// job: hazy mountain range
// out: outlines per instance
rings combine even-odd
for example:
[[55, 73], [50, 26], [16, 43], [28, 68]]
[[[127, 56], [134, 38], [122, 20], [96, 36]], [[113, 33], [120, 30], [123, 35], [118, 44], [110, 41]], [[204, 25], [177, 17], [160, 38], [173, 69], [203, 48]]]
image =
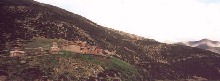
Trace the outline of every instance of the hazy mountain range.
[[220, 42], [219, 41], [215, 41], [207, 39], [203, 39], [198, 41], [193, 41], [179, 42], [177, 44], [188, 46], [195, 47], [203, 49], [209, 50], [213, 52], [218, 53], [220, 54]]
[[[59, 54], [45, 54], [47, 55], [33, 56], [27, 55], [22, 58], [8, 57], [8, 53], [1, 53], [0, 62], [0, 76], [6, 76], [8, 81], [30, 81], [42, 79], [47, 79], [55, 81], [61, 79], [65, 81], [93, 81], [97, 79], [105, 81], [111, 79], [118, 78], [124, 81], [137, 81], [160, 80], [198, 80], [202, 79], [207, 80], [220, 80], [220, 55], [210, 51], [198, 48], [174, 44], [167, 44], [158, 42], [152, 39], [142, 37], [116, 30], [101, 26], [79, 15], [51, 5], [39, 3], [32, 0], [0, 0], [0, 50], [7, 49], [7, 44], [14, 41], [18, 38], [26, 41], [27, 47], [28, 48], [34, 47], [39, 48], [50, 46], [50, 43], [54, 41], [72, 41], [76, 39], [87, 42], [91, 44], [115, 53], [113, 56], [105, 57], [94, 55], [89, 55], [64, 51]], [[214, 42], [209, 45], [218, 46], [218, 42]], [[200, 46], [206, 48], [207, 46]], [[36, 53], [34, 51], [30, 53]]]

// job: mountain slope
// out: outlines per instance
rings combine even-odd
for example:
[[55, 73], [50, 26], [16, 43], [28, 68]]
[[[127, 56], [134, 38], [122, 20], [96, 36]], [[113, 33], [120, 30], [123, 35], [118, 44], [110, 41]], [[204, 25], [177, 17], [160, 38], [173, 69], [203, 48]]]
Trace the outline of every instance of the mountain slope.
[[[95, 45], [113, 52], [117, 55], [115, 57], [135, 66], [141, 74], [141, 77], [143, 77], [143, 80], [156, 79], [174, 79], [172, 80], [181, 79], [189, 79], [194, 77], [192, 76], [198, 76], [209, 79], [220, 79], [220, 78], [208, 78], [212, 75], [202, 76], [203, 73], [190, 74], [185, 72], [187, 68], [183, 69], [178, 66], [182, 64], [181, 60], [182, 61], [190, 62], [190, 59], [214, 58], [212, 57], [219, 58], [218, 54], [205, 50], [179, 45], [171, 45], [158, 42], [154, 40], [141, 37], [101, 26], [81, 16], [50, 5], [43, 4], [30, 0], [1, 0], [0, 3], [1, 4], [0, 9], [0, 33], [1, 47], [4, 48], [6, 43], [15, 40], [16, 38], [20, 38], [26, 40], [30, 40], [36, 37], [51, 39], [57, 38], [58, 39], [64, 39], [70, 41], [76, 40], [76, 39], [87, 42], [90, 44]], [[215, 65], [207, 65], [207, 67], [217, 67], [214, 69], [219, 69], [220, 67]], [[212, 63], [220, 64], [216, 61], [212, 61]], [[175, 67], [175, 63], [178, 63], [179, 65]], [[195, 69], [196, 67], [191, 69]]]
[[47, 80], [60, 81], [64, 80], [65, 81], [95, 81], [95, 79], [99, 80], [108, 80], [108, 79], [112, 80], [116, 78], [118, 79], [127, 81], [128, 80], [141, 80], [140, 74], [138, 73], [137, 69], [133, 66], [116, 58], [112, 57], [111, 57], [107, 59], [100, 56], [88, 55], [76, 54], [78, 53], [63, 52], [64, 54], [53, 55], [49, 55], [34, 57], [25, 57], [21, 59], [15, 58], [0, 58], [1, 64], [0, 71], [1, 77], [3, 72], [8, 76], [7, 80], [5, 81], [33, 81], [38, 80], [42, 81]]
[[220, 53], [220, 42], [218, 41], [214, 41], [207, 39], [201, 39], [203, 40], [195, 41], [191, 41], [183, 42], [179, 42], [176, 44], [184, 45], [188, 46], [195, 47], [203, 49], [209, 50], [216, 53]]

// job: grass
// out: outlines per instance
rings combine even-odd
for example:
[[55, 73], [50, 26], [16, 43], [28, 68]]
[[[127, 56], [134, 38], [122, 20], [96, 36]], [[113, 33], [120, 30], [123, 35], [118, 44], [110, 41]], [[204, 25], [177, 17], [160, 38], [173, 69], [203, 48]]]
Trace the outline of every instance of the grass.
[[[100, 65], [106, 69], [107, 70], [113, 70], [118, 71], [123, 75], [121, 76], [123, 81], [138, 81], [140, 80], [140, 76], [141, 76], [136, 68], [132, 65], [128, 63], [114, 57], [104, 57], [91, 55], [75, 54], [71, 54], [71, 52], [64, 51], [62, 56], [70, 57], [74, 59], [79, 59], [83, 61], [89, 62]], [[101, 60], [106, 60], [105, 62]]]
[[32, 42], [29, 42], [26, 44], [25, 45], [26, 48], [34, 48], [43, 47], [49, 49], [52, 43], [53, 42], [57, 42], [58, 44], [58, 45], [62, 42], [67, 41], [63, 39], [54, 39], [40, 38], [34, 38], [30, 41]]
[[[123, 81], [140, 81], [140, 75], [135, 67], [125, 62], [114, 57], [106, 57], [94, 55], [79, 54], [66, 51], [60, 51], [61, 54], [53, 55], [49, 55], [34, 57], [14, 58], [0, 58], [1, 64], [0, 62], [0, 66], [7, 66], [5, 70], [10, 73], [10, 78], [21, 80], [33, 80], [40, 77], [41, 76], [48, 76], [46, 77], [53, 80], [57, 80], [60, 76], [64, 76], [68, 78], [68, 79], [73, 78], [75, 78], [75, 80], [84, 79], [93, 76], [93, 77], [99, 73], [103, 71], [99, 66], [100, 66], [105, 70], [113, 70], [117, 71], [121, 73], [121, 76], [120, 76]], [[20, 63], [20, 61], [26, 61], [26, 63]], [[38, 72], [38, 74], [33, 74], [34, 72]], [[95, 72], [97, 72], [98, 73], [94, 73], [94, 68], [95, 70], [96, 68]], [[30, 75], [28, 74], [31, 73]], [[20, 79], [17, 78], [22, 78]]]

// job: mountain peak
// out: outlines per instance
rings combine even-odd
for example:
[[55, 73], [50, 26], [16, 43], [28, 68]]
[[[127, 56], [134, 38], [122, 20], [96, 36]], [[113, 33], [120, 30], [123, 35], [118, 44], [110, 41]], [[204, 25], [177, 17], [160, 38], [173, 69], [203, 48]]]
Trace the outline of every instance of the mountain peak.
[[201, 39], [200, 42], [208, 42], [212, 41], [212, 40], [205, 38], [203, 39]]
[[210, 39], [204, 38], [205, 39], [200, 39], [203, 41], [210, 41]]
[[219, 44], [220, 46], [220, 42], [219, 41], [215, 41], [208, 39], [204, 38], [206, 39], [202, 39], [198, 41], [197, 42], [201, 44], [206, 44], [213, 47], [220, 47]]
[[220, 42], [219, 41], [215, 41], [214, 41], [206, 38], [202, 39], [198, 41], [194, 41], [180, 42], [176, 44], [184, 45], [188, 46], [195, 47], [203, 49], [206, 49], [216, 53], [220, 53]]

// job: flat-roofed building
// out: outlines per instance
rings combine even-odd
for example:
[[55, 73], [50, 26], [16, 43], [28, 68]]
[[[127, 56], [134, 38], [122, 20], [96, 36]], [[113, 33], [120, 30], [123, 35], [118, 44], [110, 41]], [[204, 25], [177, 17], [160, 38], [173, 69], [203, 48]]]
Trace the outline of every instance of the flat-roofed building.
[[10, 57], [18, 57], [16, 56], [20, 57], [25, 55], [25, 53], [22, 41], [21, 39], [16, 39], [16, 40], [11, 42], [10, 47]]
[[60, 48], [58, 46], [57, 42], [53, 42], [50, 50], [52, 54], [58, 54], [60, 50]]

